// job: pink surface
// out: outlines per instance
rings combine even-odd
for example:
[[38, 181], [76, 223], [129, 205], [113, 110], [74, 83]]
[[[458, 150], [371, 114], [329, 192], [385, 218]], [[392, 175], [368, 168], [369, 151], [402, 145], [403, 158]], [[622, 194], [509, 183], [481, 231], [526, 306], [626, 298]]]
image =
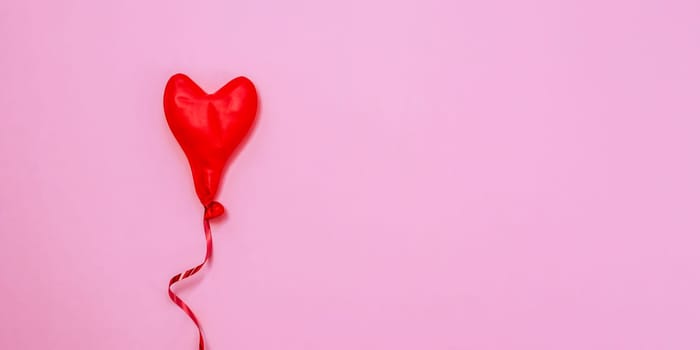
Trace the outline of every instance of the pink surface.
[[219, 198], [229, 211], [228, 218], [214, 225], [215, 259], [200, 279], [179, 289], [202, 320], [212, 350], [371, 350], [481, 350], [700, 349], [700, 137], [700, 1], [451, 1], [175, 1], [171, 0], [69, 1], [5, 0], [0, 7], [0, 237], [1, 277], [0, 349], [150, 349], [195, 350], [196, 328], [166, 297], [167, 278], [199, 262], [204, 252], [201, 213], [184, 156], [167, 128], [162, 111], [162, 90], [169, 75], [183, 71], [211, 92], [238, 74], [249, 76], [259, 88], [262, 110], [254, 136], [227, 172]]

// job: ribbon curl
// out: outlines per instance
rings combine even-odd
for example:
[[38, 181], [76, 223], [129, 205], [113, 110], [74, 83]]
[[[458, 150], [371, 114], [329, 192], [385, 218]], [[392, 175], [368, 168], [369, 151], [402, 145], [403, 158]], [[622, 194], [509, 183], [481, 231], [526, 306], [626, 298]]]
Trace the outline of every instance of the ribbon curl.
[[189, 306], [179, 297], [172, 291], [172, 286], [178, 282], [192, 276], [202, 269], [211, 257], [213, 250], [213, 243], [210, 225], [210, 219], [217, 217], [222, 215], [224, 210], [222, 205], [217, 202], [212, 202], [207, 206], [205, 208], [203, 223], [204, 230], [206, 241], [206, 254], [202, 263], [177, 275], [174, 276], [170, 279], [168, 287], [168, 294], [173, 303], [175, 304], [186, 313], [197, 327], [199, 334], [199, 350], [205, 350], [205, 343], [202, 328], [196, 316]]

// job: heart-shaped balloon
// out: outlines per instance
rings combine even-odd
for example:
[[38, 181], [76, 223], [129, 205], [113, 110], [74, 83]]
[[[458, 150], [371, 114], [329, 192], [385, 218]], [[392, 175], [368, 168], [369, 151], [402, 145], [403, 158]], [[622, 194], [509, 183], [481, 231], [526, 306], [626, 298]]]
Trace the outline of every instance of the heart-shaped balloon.
[[244, 77], [237, 77], [212, 94], [208, 94], [186, 75], [177, 73], [168, 80], [164, 94], [164, 104], [165, 114], [169, 127], [186, 155], [191, 168], [196, 192], [201, 202], [207, 209], [209, 218], [223, 214], [223, 207], [214, 201], [219, 185], [223, 169], [234, 151], [239, 147], [252, 127], [257, 113], [257, 92], [252, 82]]

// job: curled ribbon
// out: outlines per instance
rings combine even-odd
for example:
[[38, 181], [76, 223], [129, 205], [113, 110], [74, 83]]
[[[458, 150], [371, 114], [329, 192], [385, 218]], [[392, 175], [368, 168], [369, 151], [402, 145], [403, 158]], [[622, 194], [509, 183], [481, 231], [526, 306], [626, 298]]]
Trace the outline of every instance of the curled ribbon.
[[171, 300], [181, 309], [187, 314], [197, 327], [199, 334], [199, 350], [205, 350], [205, 343], [201, 325], [194, 313], [184, 301], [173, 292], [172, 287], [175, 284], [180, 281], [190, 277], [197, 273], [208, 261], [211, 258], [213, 249], [213, 243], [209, 220], [222, 215], [224, 210], [222, 205], [217, 202], [213, 202], [205, 207], [203, 222], [204, 231], [206, 240], [206, 254], [203, 262], [196, 266], [172, 277], [169, 282], [168, 293]]

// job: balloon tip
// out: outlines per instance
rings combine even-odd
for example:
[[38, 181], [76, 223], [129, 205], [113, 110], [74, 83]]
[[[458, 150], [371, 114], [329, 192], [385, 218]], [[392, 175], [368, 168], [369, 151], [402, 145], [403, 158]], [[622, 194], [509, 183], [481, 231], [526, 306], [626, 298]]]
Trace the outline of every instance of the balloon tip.
[[205, 211], [204, 215], [205, 219], [212, 219], [220, 216], [224, 214], [224, 209], [223, 205], [218, 202], [214, 201], [212, 201], [205, 207]]

